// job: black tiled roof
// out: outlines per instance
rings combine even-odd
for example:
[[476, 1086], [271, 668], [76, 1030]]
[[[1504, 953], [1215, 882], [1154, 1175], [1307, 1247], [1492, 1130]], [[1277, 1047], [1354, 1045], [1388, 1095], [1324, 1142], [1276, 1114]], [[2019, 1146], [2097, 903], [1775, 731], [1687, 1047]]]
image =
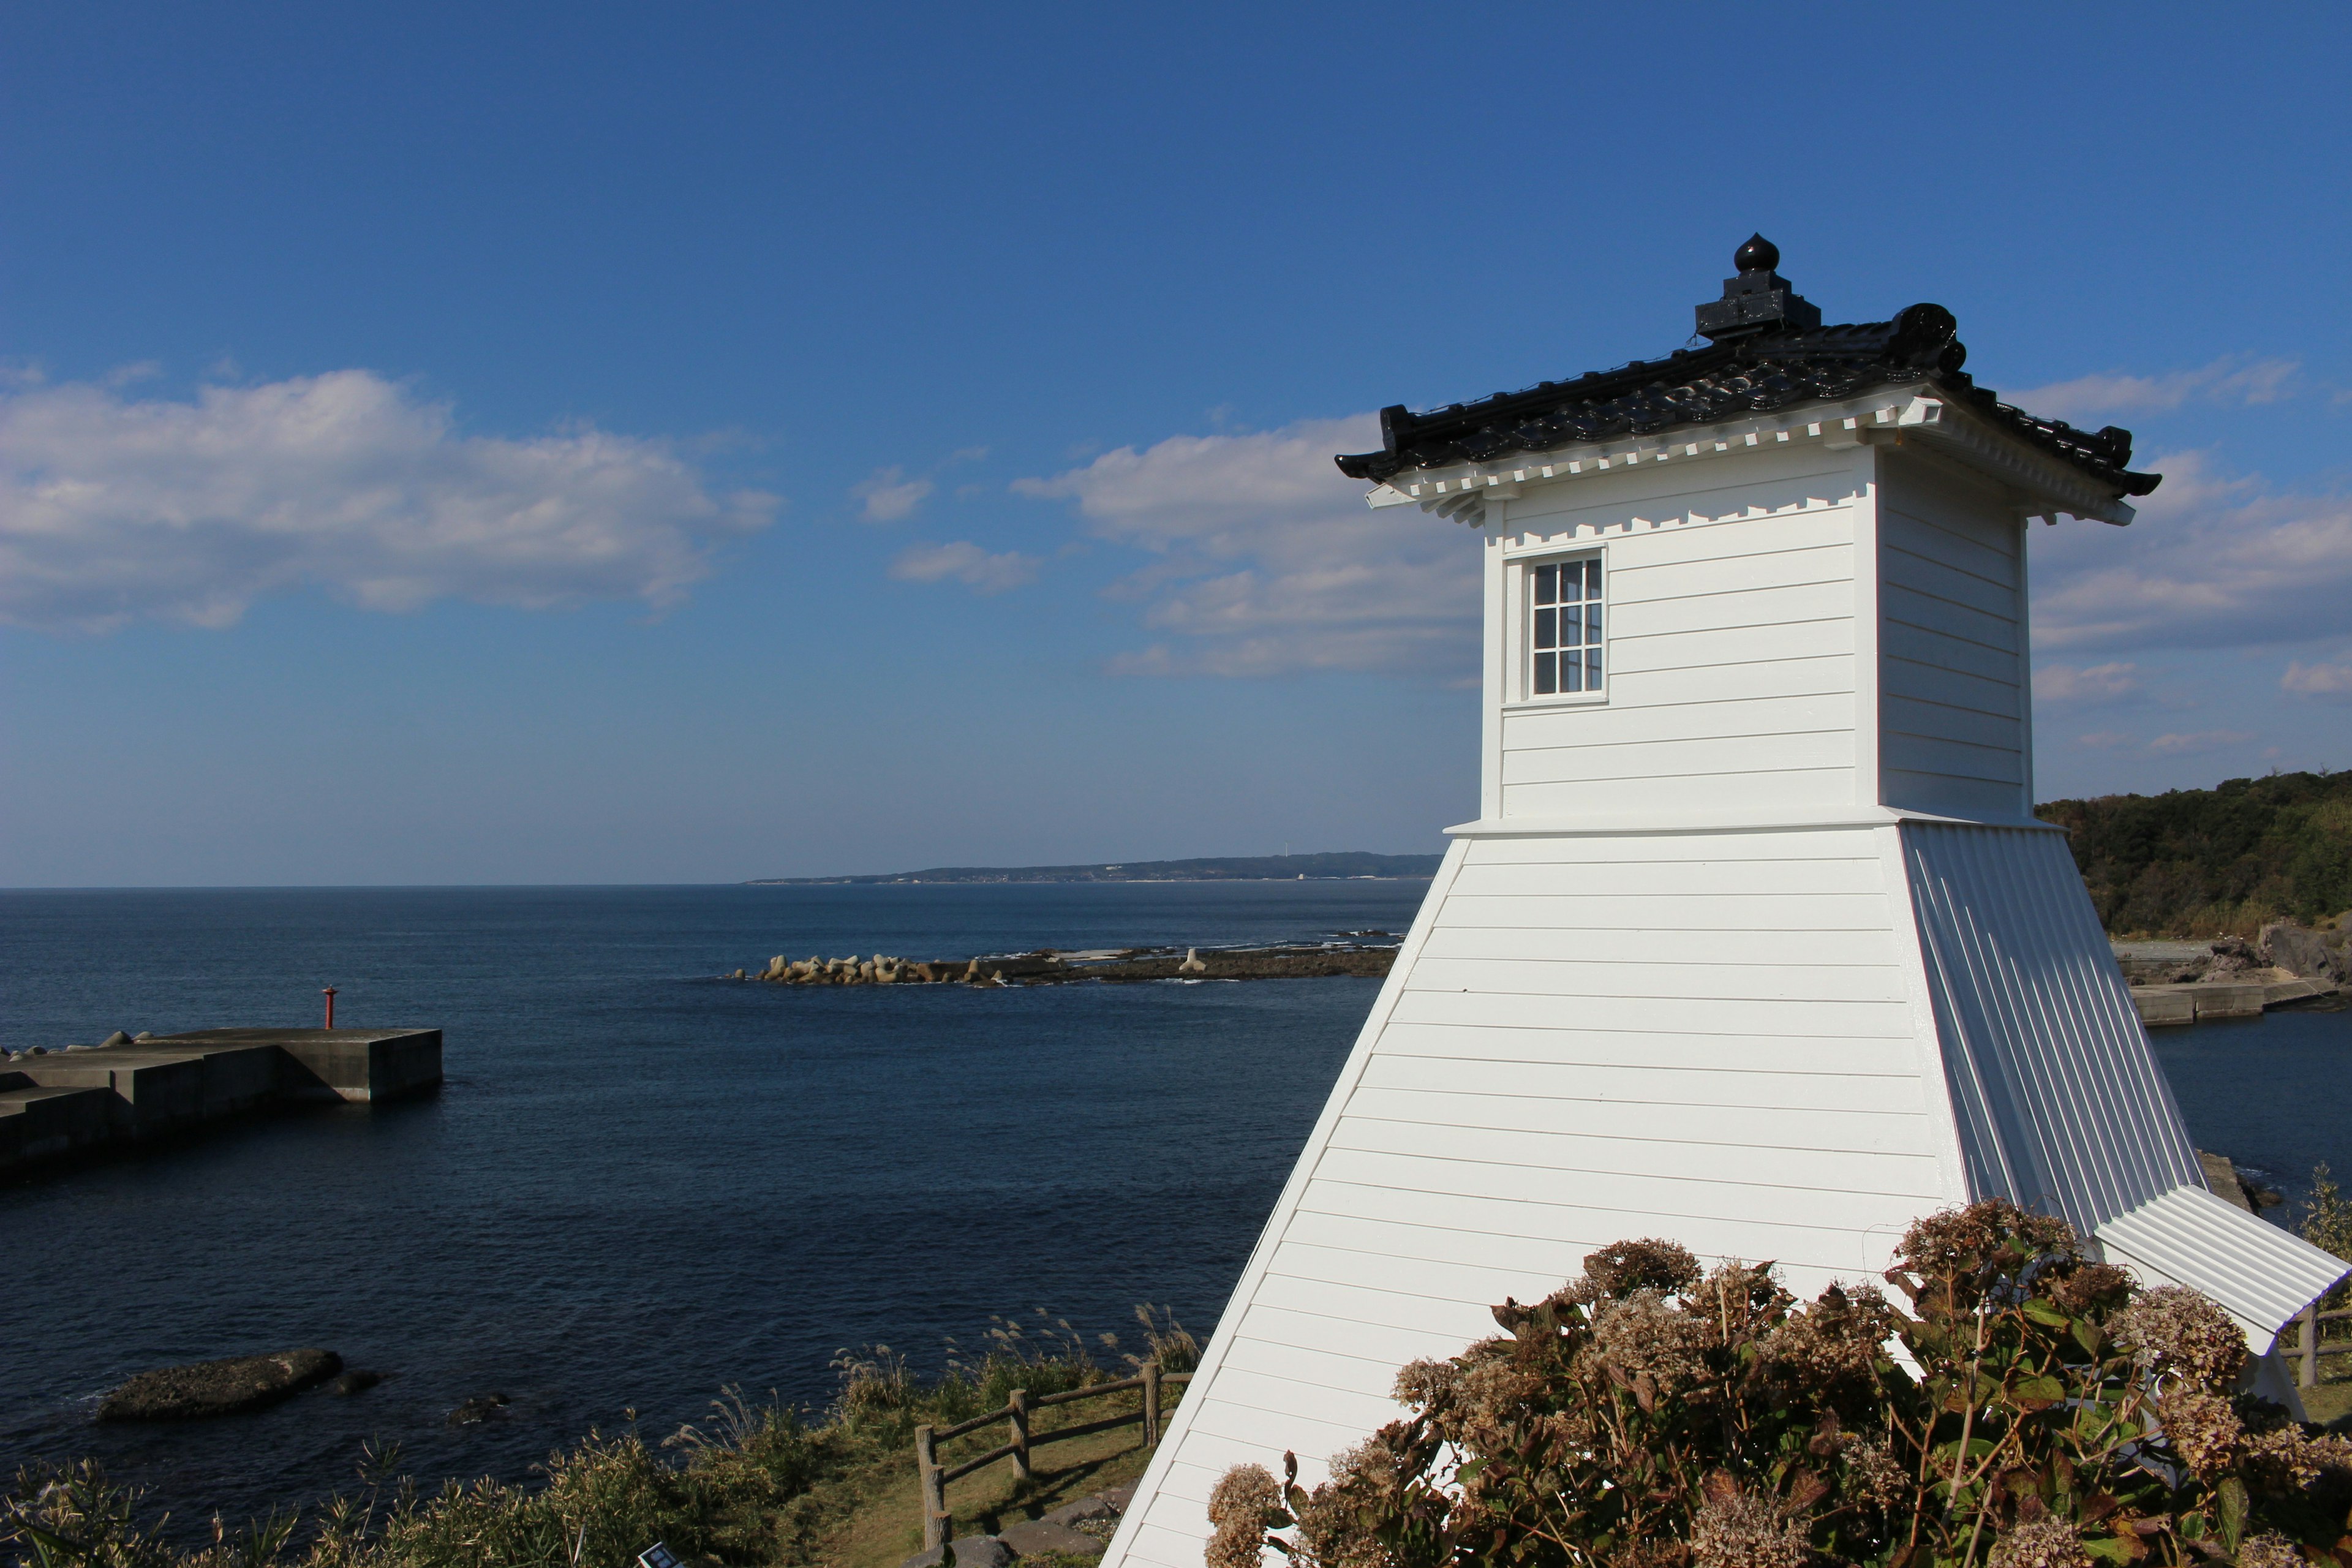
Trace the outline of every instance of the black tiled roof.
[[2122, 495], [2145, 496], [2160, 482], [2161, 475], [2131, 472], [2132, 434], [2114, 426], [2091, 433], [2007, 405], [1961, 370], [1967, 355], [1951, 312], [1936, 304], [1914, 304], [1885, 322], [1822, 326], [1817, 310], [1777, 276], [1778, 251], [1759, 236], [1741, 247], [1723, 299], [1698, 306], [1698, 330], [1713, 341], [1705, 347], [1418, 415], [1399, 405], [1381, 411], [1382, 450], [1336, 458], [1340, 470], [1354, 478], [1382, 482], [1409, 468], [1444, 467], [1628, 436], [1642, 436], [1818, 401], [1838, 400], [1887, 386], [1919, 385], [1975, 411]]

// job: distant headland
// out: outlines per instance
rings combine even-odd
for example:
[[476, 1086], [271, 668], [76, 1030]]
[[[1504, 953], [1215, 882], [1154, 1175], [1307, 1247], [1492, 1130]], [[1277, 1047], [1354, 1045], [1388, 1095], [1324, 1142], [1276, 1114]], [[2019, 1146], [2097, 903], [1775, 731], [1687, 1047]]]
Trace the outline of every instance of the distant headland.
[[1350, 851], [1276, 856], [1210, 858], [1158, 861], [1010, 868], [941, 868], [890, 874], [751, 879], [750, 886], [803, 886], [964, 883], [1108, 883], [1426, 878], [1433, 876], [1443, 857], [1439, 854], [1391, 855]]

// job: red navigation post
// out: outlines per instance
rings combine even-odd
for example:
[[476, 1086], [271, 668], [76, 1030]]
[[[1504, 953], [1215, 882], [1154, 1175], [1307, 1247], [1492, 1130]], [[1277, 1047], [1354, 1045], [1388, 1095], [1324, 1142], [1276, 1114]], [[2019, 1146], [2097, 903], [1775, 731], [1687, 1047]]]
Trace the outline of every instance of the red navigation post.
[[324, 1026], [331, 1031], [334, 1026], [334, 1009], [337, 988], [331, 986], [321, 989], [325, 999], [325, 1015]]

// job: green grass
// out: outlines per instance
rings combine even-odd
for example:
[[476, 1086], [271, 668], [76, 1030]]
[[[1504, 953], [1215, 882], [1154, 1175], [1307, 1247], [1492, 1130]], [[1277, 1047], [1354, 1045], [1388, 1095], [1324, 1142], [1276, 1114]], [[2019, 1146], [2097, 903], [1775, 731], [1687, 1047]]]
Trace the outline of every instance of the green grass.
[[[1066, 1325], [1039, 1342], [1000, 1321], [988, 1355], [924, 1384], [885, 1348], [836, 1359], [841, 1391], [831, 1407], [814, 1415], [774, 1403], [754, 1405], [731, 1390], [714, 1404], [710, 1419], [651, 1446], [638, 1435], [592, 1433], [547, 1461], [537, 1482], [521, 1486], [484, 1479], [424, 1495], [399, 1470], [398, 1453], [371, 1453], [353, 1489], [307, 1518], [286, 1512], [234, 1531], [215, 1522], [212, 1542], [193, 1550], [167, 1543], [137, 1491], [112, 1485], [92, 1463], [22, 1472], [0, 1508], [0, 1540], [26, 1568], [257, 1568], [266, 1563], [333, 1568], [631, 1568], [639, 1551], [660, 1540], [684, 1561], [730, 1568], [890, 1568], [920, 1544], [913, 1434], [917, 1424], [948, 1425], [1002, 1405], [1015, 1386], [1041, 1395], [1125, 1376], [1097, 1365]], [[1033, 1415], [1034, 1478], [1016, 1482], [1008, 1459], [950, 1486], [949, 1501], [961, 1531], [998, 1529], [1139, 1475], [1147, 1458], [1137, 1426], [1038, 1446], [1053, 1430], [1139, 1408], [1139, 1395], [1128, 1392], [1048, 1408]], [[1188, 1368], [1197, 1348], [1180, 1328], [1148, 1325], [1150, 1355], [1170, 1371]], [[994, 1424], [941, 1447], [950, 1464], [1004, 1441], [1005, 1427]]]

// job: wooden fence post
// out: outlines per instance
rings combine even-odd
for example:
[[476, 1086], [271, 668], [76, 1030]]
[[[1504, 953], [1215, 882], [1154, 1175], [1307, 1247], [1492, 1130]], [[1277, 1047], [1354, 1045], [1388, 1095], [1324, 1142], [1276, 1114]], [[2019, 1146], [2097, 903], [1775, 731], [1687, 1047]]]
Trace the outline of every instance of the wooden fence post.
[[1025, 1390], [1014, 1389], [1008, 1395], [1009, 1417], [1012, 1433], [1013, 1462], [1016, 1479], [1025, 1480], [1032, 1478], [1028, 1396]]
[[932, 1425], [920, 1425], [916, 1427], [915, 1436], [923, 1516], [923, 1549], [927, 1551], [940, 1547], [951, 1538], [952, 1521], [948, 1512]]
[[2298, 1316], [2301, 1364], [2298, 1382], [2302, 1388], [2311, 1389], [2318, 1386], [2317, 1365], [2316, 1302], [2305, 1307]]
[[1143, 1380], [1143, 1405], [1142, 1416], [1144, 1447], [1155, 1447], [1160, 1438], [1161, 1394], [1160, 1368], [1155, 1360], [1145, 1364], [1141, 1373]]

